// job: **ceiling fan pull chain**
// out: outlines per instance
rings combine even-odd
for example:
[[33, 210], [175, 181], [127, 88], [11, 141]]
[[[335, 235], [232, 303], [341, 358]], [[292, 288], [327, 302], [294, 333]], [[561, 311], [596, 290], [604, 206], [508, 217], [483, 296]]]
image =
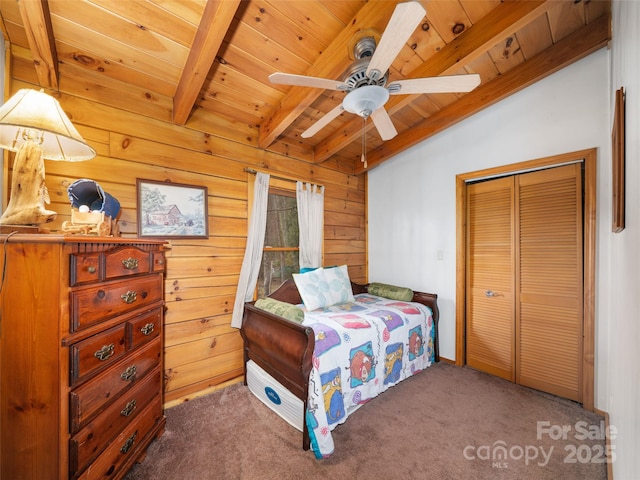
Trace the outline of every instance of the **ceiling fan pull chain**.
[[366, 128], [366, 124], [367, 116], [363, 116], [362, 135], [362, 149], [361, 160], [364, 164], [364, 168], [366, 169], [367, 167], [366, 152], [366, 133], [365, 135]]

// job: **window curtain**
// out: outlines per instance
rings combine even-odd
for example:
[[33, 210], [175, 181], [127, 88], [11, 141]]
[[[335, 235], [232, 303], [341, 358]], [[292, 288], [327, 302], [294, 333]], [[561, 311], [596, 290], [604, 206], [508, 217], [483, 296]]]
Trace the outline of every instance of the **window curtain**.
[[300, 268], [313, 268], [322, 266], [322, 253], [324, 202], [324, 187], [301, 182], [296, 182], [296, 193], [299, 228], [299, 260]]
[[267, 208], [269, 188], [269, 175], [257, 172], [254, 188], [254, 197], [244, 258], [242, 264], [232, 317], [231, 326], [237, 328], [241, 328], [244, 310], [244, 303], [252, 300], [256, 285], [262, 258], [266, 226]]

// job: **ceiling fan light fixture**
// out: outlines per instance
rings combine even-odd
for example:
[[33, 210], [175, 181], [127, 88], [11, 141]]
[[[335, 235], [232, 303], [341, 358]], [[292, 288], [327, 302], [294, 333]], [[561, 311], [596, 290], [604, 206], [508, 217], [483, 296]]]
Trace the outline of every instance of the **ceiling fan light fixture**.
[[365, 85], [354, 90], [347, 94], [343, 101], [343, 106], [346, 111], [353, 113], [362, 117], [368, 117], [376, 110], [384, 105], [387, 101], [389, 97], [389, 93], [386, 88], [375, 85]]

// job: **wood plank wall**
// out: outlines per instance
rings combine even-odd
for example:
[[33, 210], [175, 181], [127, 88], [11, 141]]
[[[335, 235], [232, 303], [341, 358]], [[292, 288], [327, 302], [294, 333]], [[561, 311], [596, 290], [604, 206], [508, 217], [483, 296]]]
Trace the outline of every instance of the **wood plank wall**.
[[[107, 106], [97, 101], [102, 93], [99, 85], [85, 85], [82, 97], [66, 93], [65, 86], [74, 84], [68, 79], [60, 78], [60, 92], [52, 92], [85, 140], [97, 151], [97, 157], [90, 161], [74, 163], [45, 161], [46, 181], [52, 202], [48, 207], [59, 214], [50, 227], [59, 230], [63, 222], [70, 219], [70, 206], [66, 189], [77, 178], [93, 179], [122, 204], [119, 224], [122, 236], [136, 236], [136, 178], [208, 186], [209, 239], [172, 240], [168, 252], [165, 288], [166, 313], [165, 322], [165, 405], [170, 406], [241, 380], [243, 369], [242, 343], [238, 330], [230, 327], [231, 313], [245, 247], [248, 224], [248, 167], [325, 185], [325, 224], [324, 261], [326, 265], [347, 264], [351, 278], [358, 282], [366, 282], [366, 176], [348, 175], [333, 169], [255, 148], [257, 133], [242, 125], [232, 125], [214, 118], [202, 118], [197, 115], [184, 127], [153, 119], [145, 115]], [[11, 95], [21, 88], [39, 88], [31, 59], [13, 51], [11, 63]], [[5, 163], [7, 183], [4, 189], [6, 206], [10, 184], [11, 160]]]

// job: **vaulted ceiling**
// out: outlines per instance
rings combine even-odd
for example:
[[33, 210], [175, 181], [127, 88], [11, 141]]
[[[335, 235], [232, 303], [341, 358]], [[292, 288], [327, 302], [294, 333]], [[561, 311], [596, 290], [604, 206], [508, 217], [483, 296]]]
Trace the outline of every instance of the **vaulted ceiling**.
[[[421, 0], [426, 12], [389, 67], [389, 82], [406, 79], [478, 73], [482, 83], [469, 93], [393, 95], [384, 105], [398, 134], [384, 143], [372, 122], [345, 111], [308, 139], [302, 133], [343, 101], [345, 91], [270, 83], [268, 76], [278, 72], [341, 80], [354, 60], [353, 46], [359, 37], [382, 36], [398, 2], [378, 0], [48, 0], [0, 0], [3, 35], [12, 52], [12, 69], [25, 69], [42, 86], [143, 115], [218, 135], [350, 173], [362, 173], [402, 151], [605, 46], [610, 38], [610, 0]], [[367, 167], [361, 161], [363, 139], [367, 154]]]

